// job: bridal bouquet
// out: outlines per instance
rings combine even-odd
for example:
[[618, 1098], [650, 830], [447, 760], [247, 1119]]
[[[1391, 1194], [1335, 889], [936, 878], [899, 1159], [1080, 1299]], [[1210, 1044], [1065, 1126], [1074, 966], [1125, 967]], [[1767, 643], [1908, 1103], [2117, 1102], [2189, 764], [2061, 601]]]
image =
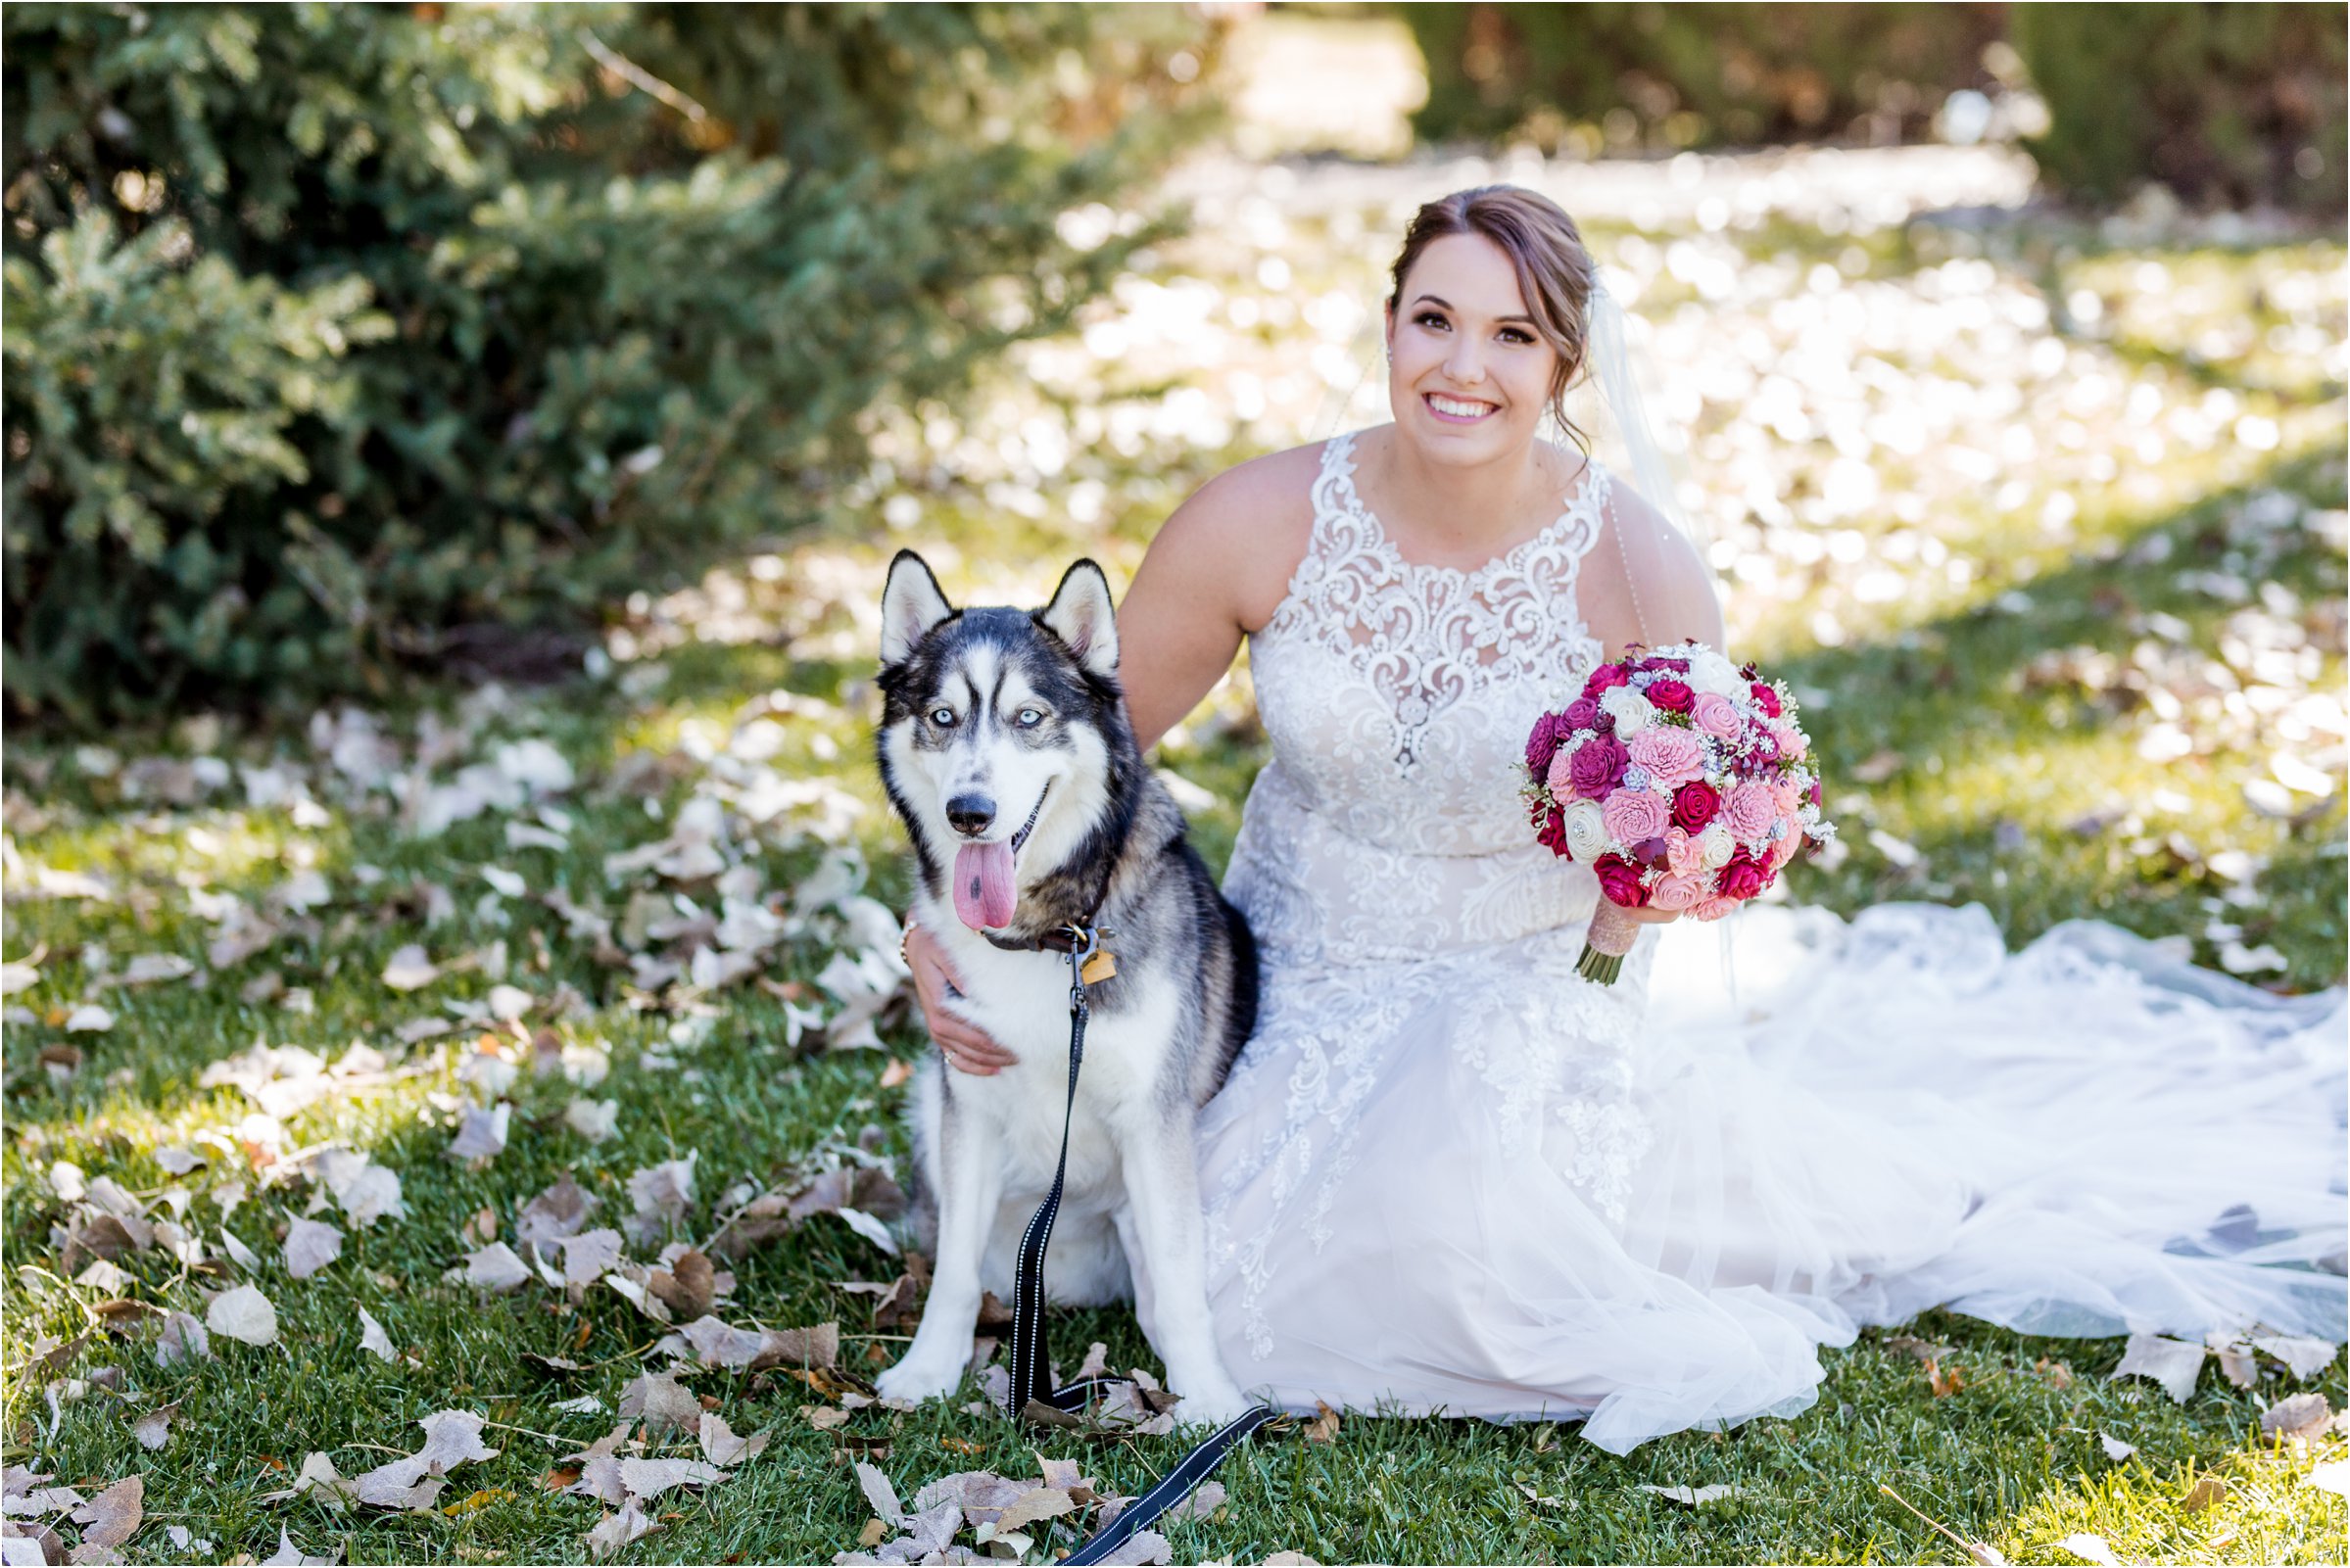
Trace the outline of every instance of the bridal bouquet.
[[1540, 841], [1558, 855], [1593, 866], [1605, 897], [1593, 919], [1577, 972], [1603, 983], [1613, 983], [1640, 926], [1621, 911], [1646, 906], [1713, 921], [1767, 888], [1805, 839], [1823, 843], [1835, 833], [1820, 812], [1821, 787], [1788, 691], [1700, 642], [1630, 654], [1594, 670], [1577, 698], [1537, 720], [1526, 743], [1526, 795]]

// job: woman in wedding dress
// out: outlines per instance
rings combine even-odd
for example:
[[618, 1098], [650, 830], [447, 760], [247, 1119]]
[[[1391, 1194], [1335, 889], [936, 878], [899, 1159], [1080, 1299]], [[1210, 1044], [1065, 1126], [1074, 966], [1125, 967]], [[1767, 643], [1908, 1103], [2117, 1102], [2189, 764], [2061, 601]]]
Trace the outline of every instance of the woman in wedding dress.
[[[1594, 266], [1570, 218], [1540, 195], [1494, 186], [1422, 208], [1396, 261], [1386, 322], [1394, 423], [1248, 462], [1204, 486], [1158, 534], [1119, 614], [1129, 714], [1146, 749], [1223, 676], [1245, 636], [1272, 757], [1251, 788], [1225, 885], [1263, 947], [1260, 1026], [1199, 1128], [1213, 1310], [1234, 1379], [1285, 1408], [1583, 1420], [1587, 1438], [1617, 1452], [1658, 1434], [1804, 1409], [1823, 1375], [1816, 1351], [1938, 1305], [2041, 1335], [2261, 1330], [2339, 1341], [2345, 1332], [2343, 997], [2278, 998], [2185, 964], [2113, 926], [2073, 921], [2011, 956], [1983, 909], [1885, 905], [1847, 924], [1827, 912], [1754, 906], [1732, 918], [1737, 940], [1655, 913], [1614, 987], [1575, 974], [1597, 880], [1534, 842], [1516, 787], [1530, 725], [1625, 645], [1724, 640], [1708, 571], [1688, 540], [1608, 468], [1538, 435], [1587, 359]], [[908, 943], [925, 1014], [951, 1066], [989, 1073], [1014, 1056], [950, 1012], [937, 946], [918, 929]]]

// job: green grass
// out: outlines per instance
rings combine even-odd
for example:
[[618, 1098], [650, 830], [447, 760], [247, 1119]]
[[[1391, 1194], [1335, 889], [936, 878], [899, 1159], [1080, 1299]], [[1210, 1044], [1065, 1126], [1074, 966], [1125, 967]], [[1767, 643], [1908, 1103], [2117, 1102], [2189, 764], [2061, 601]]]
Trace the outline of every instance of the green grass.
[[[1222, 433], [1148, 429], [1124, 451], [1083, 421], [1161, 408], [1169, 387], [1202, 387], [1215, 405], [1312, 332], [1224, 325], [1216, 367], [1130, 346], [1053, 373], [1013, 365], [940, 449], [912, 409], [884, 427], [908, 474], [927, 451], [954, 478], [922, 490], [916, 527], [885, 529], [876, 512], [906, 482], [875, 475], [833, 498], [831, 526], [621, 618], [615, 677], [510, 696], [439, 776], [520, 734], [546, 736], [578, 768], [568, 848], [507, 848], [499, 812], [423, 840], [403, 832], [388, 795], [341, 789], [301, 732], [228, 726], [223, 756], [299, 767], [324, 810], [316, 826], [228, 790], [180, 808], [127, 798], [120, 779], [86, 776], [68, 740], [19, 737], [8, 752], [9, 957], [46, 949], [6, 1043], [5, 1455], [83, 1489], [143, 1472], [149, 1522], [128, 1555], [170, 1560], [166, 1524], [265, 1557], [283, 1525], [306, 1549], [363, 1560], [569, 1561], [599, 1510], [541, 1486], [552, 1464], [612, 1424], [549, 1408], [583, 1393], [613, 1405], [657, 1329], [607, 1290], [572, 1306], [542, 1286], [488, 1300], [445, 1279], [485, 1207], [501, 1224], [566, 1169], [621, 1214], [631, 1171], [698, 1150], [697, 1204], [679, 1239], [706, 1239], [737, 1182], [780, 1183], [872, 1124], [902, 1155], [887, 1066], [923, 1048], [902, 1004], [883, 1017], [886, 1052], [791, 1049], [784, 1001], [748, 984], [715, 994], [707, 1039], [673, 1043], [679, 997], [646, 996], [535, 901], [480, 909], [485, 862], [620, 915], [633, 886], [607, 886], [602, 858], [665, 833], [747, 706], [778, 690], [833, 705], [787, 722], [775, 773], [835, 782], [868, 808], [836, 832], [797, 809], [739, 845], [762, 894], [788, 895], [844, 843], [893, 907], [905, 880], [869, 760], [871, 601], [892, 549], [921, 543], [958, 593], [1041, 594], [1071, 554], [1093, 553], [1123, 582], [1159, 517], [1208, 472], [1298, 431], [1311, 388]], [[2017, 299], [2102, 292], [2116, 302], [2033, 396], [2063, 401], [2089, 375], [2154, 388], [2155, 412], [2085, 414], [2080, 441], [2009, 465], [2024, 490], [2001, 500], [1932, 449], [1872, 458], [1889, 483], [1884, 505], [1777, 533], [1725, 499], [1716, 533], [1769, 568], [1731, 592], [1732, 635], [1804, 689], [1849, 858], [1798, 879], [1798, 894], [1849, 913], [1888, 896], [1985, 902], [2015, 944], [2081, 913], [2223, 952], [2215, 921], [2287, 961], [2263, 982], [2297, 991], [2341, 982], [2345, 934], [2341, 735], [2343, 556], [2322, 520], [2345, 506], [2340, 363], [2266, 336], [2215, 356], [2214, 321], [2342, 329], [2339, 245], [2120, 252], [2038, 218], [1957, 238], [1924, 226], [1860, 242], [1773, 223], [1716, 238], [1790, 276], [1846, 255], [1870, 285], [1908, 290], [1955, 256], [1985, 256]], [[1277, 1432], [1234, 1456], [1223, 1512], [1171, 1528], [1177, 1560], [1590, 1561], [1965, 1560], [1883, 1490], [2016, 1561], [2071, 1561], [2056, 1543], [2084, 1529], [2153, 1561], [2340, 1561], [2350, 1546], [2340, 1498], [2294, 1484], [2322, 1456], [2262, 1444], [2257, 1416], [2289, 1383], [2235, 1392], [2212, 1368], [2183, 1406], [2147, 1384], [2110, 1380], [2120, 1342], [2042, 1342], [1941, 1314], [1911, 1330], [1952, 1345], [1953, 1393], [1876, 1333], [1838, 1353], [1810, 1412], [1606, 1455], [1564, 1429], [1347, 1419], [1330, 1445]], [[259, 1351], [216, 1337], [214, 1361], [160, 1370], [141, 1336], [103, 1330], [54, 1378], [26, 1364], [37, 1337], [77, 1334], [101, 1292], [59, 1283], [48, 1170], [63, 1160], [151, 1199], [174, 1184], [154, 1151], [237, 1124], [254, 1107], [198, 1074], [261, 1039], [334, 1055], [494, 983], [472, 972], [403, 998], [376, 979], [395, 948], [420, 940], [443, 963], [501, 938], [514, 982], [548, 1003], [567, 984], [581, 1000], [559, 1034], [610, 1046], [618, 1135], [591, 1145], [560, 1120], [570, 1084], [523, 1075], [507, 1151], [479, 1170], [447, 1158], [458, 1049], [435, 1040], [404, 1054], [415, 1075], [285, 1117], [291, 1147], [344, 1140], [402, 1173], [408, 1216], [349, 1233], [341, 1260], [304, 1284], [284, 1276], [270, 1233], [307, 1206], [307, 1186], [253, 1186], [231, 1228], [260, 1253], [284, 1334]], [[838, 1440], [800, 1418], [813, 1394], [791, 1378], [700, 1374], [689, 1382], [773, 1445], [724, 1486], [660, 1498], [666, 1528], [628, 1550], [643, 1561], [829, 1561], [869, 1517]], [[973, 1466], [1031, 1473], [1039, 1448], [1133, 1492], [1175, 1458], [1173, 1439], [1038, 1443], [950, 1405], [855, 1413], [845, 1429], [909, 1496], [925, 1479]], [[204, 952], [190, 883], [256, 903], [299, 866], [324, 872], [335, 895], [266, 953], [207, 978], [103, 991], [115, 1028], [68, 1036], [60, 1025], [94, 984], [89, 953]], [[894, 1263], [830, 1217], [746, 1256], [727, 1317], [784, 1327], [839, 1320], [852, 1368], [873, 1371], [894, 1348], [839, 1281], [889, 1277]], [[317, 1449], [349, 1475], [417, 1447], [417, 1417], [450, 1406], [487, 1415], [500, 1457], [456, 1472], [440, 1514], [402, 1515], [259, 1502]], [[1304, 221], [1262, 243], [1213, 231], [1167, 255], [1158, 282], [1203, 278], [1227, 302], [1373, 287], [1380, 215], [1347, 228]], [[1222, 866], [1264, 744], [1243, 672], [1161, 754], [1217, 800], [1194, 819], [1212, 864]], [[2134, 443], [2218, 388], [2279, 432], [2272, 448], [2180, 439], [2150, 459]], [[2282, 750], [2329, 779], [2330, 802], [2286, 822], [2248, 805]], [[1127, 1366], [1148, 1356], [1127, 1313], [1066, 1312], [1052, 1326], [1065, 1365], [1098, 1338]], [[124, 1258], [137, 1300], [202, 1311], [202, 1280], [158, 1251]], [[1995, 380], [2007, 367], [1958, 325], [1908, 376]], [[34, 864], [109, 877], [120, 901], [21, 900]], [[766, 976], [810, 986], [834, 952], [832, 926], [776, 950]], [[395, 739], [461, 720], [458, 692], [421, 690], [385, 718]], [[1045, 474], [1012, 441], [1036, 419], [1074, 433], [1067, 466]], [[2170, 689], [2215, 660], [2268, 707]], [[1752, 448], [1805, 476], [1835, 456], [1826, 434]], [[216, 1253], [216, 1166], [175, 1180]], [[421, 1364], [387, 1365], [358, 1349], [361, 1306]], [[129, 1419], [174, 1400], [181, 1415], [162, 1452], [137, 1449]], [[267, 970], [314, 999], [308, 1015], [239, 993]], [[2158, 309], [2123, 286], [2157, 260], [2186, 281]], [[1638, 1488], [1720, 1483], [1739, 1493], [1692, 1511]], [[183, 731], [110, 738], [124, 759], [188, 750]], [[2290, 629], [2307, 652], [2259, 666], [2245, 639]], [[1978, 409], [1947, 442], [1993, 444], [2013, 417]], [[1718, 306], [1725, 329], [1770, 330], [1770, 301]], [[456, 914], [428, 927], [416, 881], [448, 883]], [[2143, 754], [2174, 701], [2185, 756]], [[592, 1369], [551, 1384], [524, 1355], [567, 1354]], [[1831, 527], [1858, 536], [1853, 558], [1802, 555]], [[1742, 429], [1730, 404], [1706, 409], [1700, 438]], [[2270, 492], [2286, 498], [2289, 526], [2251, 526]], [[2196, 1512], [2182, 1501], [2213, 1472], [2229, 1494]], [[1061, 504], [1087, 483], [1102, 493], [1086, 522]], [[1857, 593], [1868, 568], [1891, 571], [1897, 595]], [[1870, 839], [1873, 828], [1918, 851], [1906, 867]], [[39, 1059], [49, 1046], [82, 1053], [61, 1077]], [[2078, 513], [2051, 527], [2044, 499], [2077, 496]], [[1282, 289], [1260, 282], [1267, 254], [1292, 267]], [[2315, 1385], [2344, 1402], [2340, 1359]], [[2100, 1432], [2138, 1449], [2115, 1463]]]

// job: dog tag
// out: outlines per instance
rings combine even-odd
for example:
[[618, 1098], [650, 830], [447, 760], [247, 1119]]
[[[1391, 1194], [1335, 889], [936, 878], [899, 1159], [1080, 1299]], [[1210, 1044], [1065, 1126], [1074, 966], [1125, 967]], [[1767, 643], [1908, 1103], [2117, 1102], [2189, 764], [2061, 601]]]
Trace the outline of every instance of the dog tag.
[[1080, 969], [1080, 980], [1090, 986], [1115, 976], [1117, 969], [1114, 955], [1105, 949], [1097, 949], [1085, 959]]

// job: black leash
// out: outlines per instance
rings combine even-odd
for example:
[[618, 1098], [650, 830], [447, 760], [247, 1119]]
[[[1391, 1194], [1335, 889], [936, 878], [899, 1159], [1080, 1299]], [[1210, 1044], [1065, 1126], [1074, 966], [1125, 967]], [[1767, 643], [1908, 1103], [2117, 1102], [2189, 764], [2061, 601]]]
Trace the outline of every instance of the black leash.
[[[1086, 969], [1099, 948], [1099, 933], [1092, 926], [1073, 923], [1042, 937], [1036, 945], [1068, 952], [1071, 973], [1068, 1096], [1059, 1158], [1051, 1187], [1023, 1235], [1017, 1259], [1012, 1343], [1011, 1401], [1016, 1419], [1024, 1419], [1031, 1402], [1056, 1410], [1079, 1411], [1091, 1398], [1122, 1379], [1093, 1378], [1056, 1389], [1051, 1385], [1043, 1341], [1042, 1265], [1065, 1187], [1067, 1152], [1088, 1016]], [[1231, 1449], [1277, 1413], [1258, 1403], [1194, 1447], [1175, 1467], [1063, 1561], [1067, 1568], [1096, 1563], [1184, 1497], [1221, 1464]]]

